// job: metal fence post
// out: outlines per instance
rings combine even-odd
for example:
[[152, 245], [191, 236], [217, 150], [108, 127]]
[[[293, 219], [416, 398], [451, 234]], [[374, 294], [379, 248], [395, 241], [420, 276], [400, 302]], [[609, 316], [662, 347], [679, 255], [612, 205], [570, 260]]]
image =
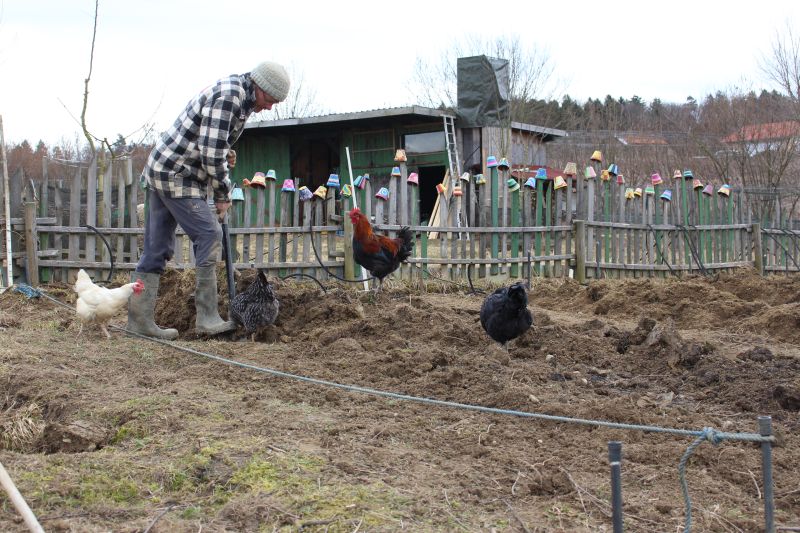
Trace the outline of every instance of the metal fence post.
[[619, 441], [609, 441], [608, 445], [609, 461], [611, 469], [612, 514], [613, 529], [614, 533], [622, 533], [623, 529], [622, 495], [621, 476], [621, 457], [622, 443]]
[[[761, 442], [762, 462], [763, 485], [765, 532], [770, 533], [775, 533], [774, 514], [774, 502], [773, 481], [772, 458], [772, 443], [767, 441]], [[770, 416], [758, 416], [759, 434], [763, 436], [772, 436], [772, 422]]]

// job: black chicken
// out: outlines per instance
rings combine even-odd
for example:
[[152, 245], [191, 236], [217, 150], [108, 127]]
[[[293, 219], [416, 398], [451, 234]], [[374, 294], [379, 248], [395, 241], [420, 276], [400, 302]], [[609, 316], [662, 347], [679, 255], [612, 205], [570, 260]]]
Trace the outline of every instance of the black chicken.
[[480, 320], [484, 329], [492, 339], [502, 344], [508, 351], [508, 341], [520, 336], [530, 328], [533, 323], [533, 317], [527, 306], [527, 295], [525, 285], [522, 281], [507, 287], [499, 288], [487, 297], [482, 305], [480, 312]]
[[245, 328], [247, 334], [252, 336], [253, 342], [256, 330], [264, 326], [273, 324], [278, 316], [279, 308], [279, 302], [275, 293], [263, 272], [259, 270], [256, 279], [243, 291], [235, 296], [230, 305], [231, 319]]

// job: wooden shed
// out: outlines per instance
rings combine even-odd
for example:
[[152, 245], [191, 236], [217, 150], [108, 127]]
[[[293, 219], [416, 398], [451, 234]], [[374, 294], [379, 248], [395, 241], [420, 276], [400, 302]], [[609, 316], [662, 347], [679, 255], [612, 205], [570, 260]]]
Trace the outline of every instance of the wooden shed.
[[567, 134], [563, 131], [534, 125], [513, 122], [506, 128], [491, 126], [471, 128], [459, 128], [458, 120], [452, 111], [418, 106], [411, 106], [302, 118], [254, 122], [247, 125], [243, 134], [235, 146], [239, 161], [231, 176], [238, 184], [258, 171], [275, 170], [279, 183], [285, 178], [296, 178], [299, 184], [313, 189], [325, 184], [330, 174], [338, 174], [343, 184], [350, 180], [346, 152], [349, 147], [353, 176], [369, 174], [375, 191], [387, 183], [392, 170], [397, 149], [405, 149], [408, 171], [419, 174], [419, 212], [422, 220], [426, 220], [433, 208], [437, 197], [436, 185], [442, 181], [449, 166], [448, 148], [445, 118], [454, 119], [458, 167], [459, 172], [472, 169], [475, 174], [482, 170], [488, 156], [507, 157], [515, 166], [542, 165], [546, 162], [545, 142]]

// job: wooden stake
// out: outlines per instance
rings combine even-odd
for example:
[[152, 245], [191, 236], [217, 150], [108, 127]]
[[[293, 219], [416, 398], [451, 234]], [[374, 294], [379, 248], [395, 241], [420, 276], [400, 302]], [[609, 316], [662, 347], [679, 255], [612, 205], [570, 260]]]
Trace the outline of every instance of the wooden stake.
[[[346, 149], [346, 156], [347, 160], [350, 184], [353, 191], [353, 207], [357, 208], [358, 206], [356, 198], [356, 189], [353, 183], [353, 174], [349, 146]], [[365, 279], [367, 278], [366, 271], [363, 266], [360, 269], [363, 281], [364, 292], [369, 290], [369, 282]], [[362, 191], [364, 194], [362, 203], [362, 207], [366, 207], [365, 197], [366, 199], [366, 191]], [[364, 210], [364, 214], [369, 218], [369, 212]], [[351, 247], [352, 245], [352, 237], [349, 237]], [[345, 218], [350, 219], [346, 212], [345, 214]], [[347, 234], [346, 234], [344, 239], [348, 240]], [[352, 258], [352, 253], [350, 255]]]
[[7, 268], [7, 285], [3, 286], [2, 277], [0, 274], [0, 293], [4, 291], [13, 284], [13, 265], [11, 241], [11, 224], [10, 201], [10, 191], [6, 152], [3, 131], [2, 117], [0, 114], [0, 157], [4, 191], [4, 214], [6, 222], [6, 237], [5, 241]]
[[43, 529], [36, 518], [34, 514], [16, 487], [3, 465], [0, 462], [0, 482], [17, 510], [22, 516], [25, 523], [32, 533], [44, 533]]

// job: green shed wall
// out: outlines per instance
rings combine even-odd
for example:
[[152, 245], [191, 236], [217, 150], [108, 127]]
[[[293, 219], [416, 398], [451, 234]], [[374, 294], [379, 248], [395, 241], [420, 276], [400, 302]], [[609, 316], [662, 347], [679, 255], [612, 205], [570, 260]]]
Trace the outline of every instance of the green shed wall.
[[[351, 130], [346, 132], [342, 139], [343, 144], [341, 148], [342, 174], [347, 177], [347, 162], [345, 148], [349, 145], [354, 177], [368, 172], [373, 179], [373, 187], [377, 186], [390, 176], [393, 167], [397, 165], [394, 159], [396, 150], [402, 146], [403, 135], [414, 133], [440, 131], [440, 124], [436, 123], [408, 126], [387, 127], [371, 130]], [[408, 159], [407, 166], [413, 171], [420, 166], [448, 166], [447, 152], [442, 151], [423, 154], [407, 154]]]
[[237, 166], [230, 172], [231, 179], [241, 185], [243, 178], [252, 179], [254, 173], [258, 171], [266, 173], [270, 169], [275, 169], [279, 186], [284, 179], [291, 178], [289, 143], [289, 138], [284, 135], [275, 136], [260, 134], [255, 134], [242, 137], [234, 146], [237, 152]]

